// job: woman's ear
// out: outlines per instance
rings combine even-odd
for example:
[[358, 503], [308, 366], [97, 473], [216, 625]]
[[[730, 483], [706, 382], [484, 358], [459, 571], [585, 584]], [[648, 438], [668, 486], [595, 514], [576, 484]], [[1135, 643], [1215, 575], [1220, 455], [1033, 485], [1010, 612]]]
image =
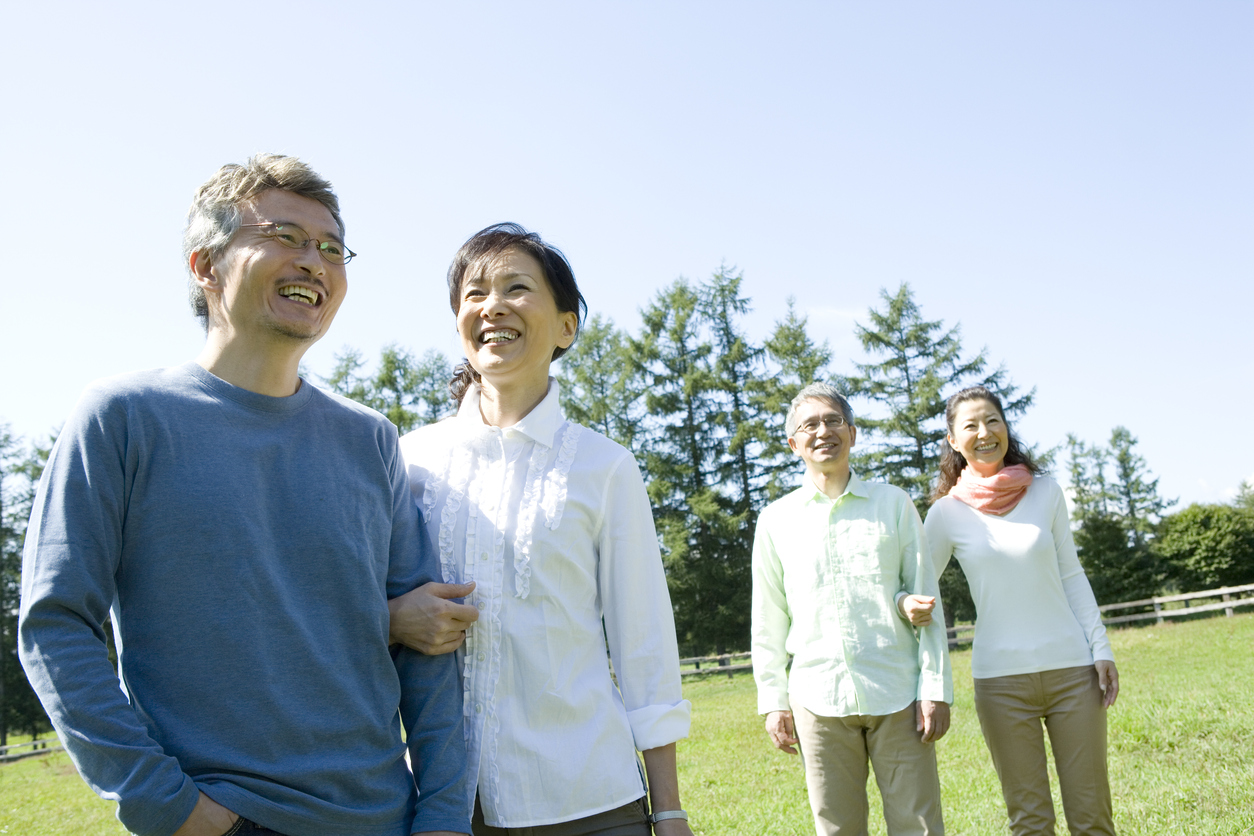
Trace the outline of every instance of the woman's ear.
[[562, 329], [557, 342], [558, 347], [565, 349], [569, 348], [573, 342], [577, 334], [578, 328], [578, 315], [574, 312], [569, 311], [561, 313], [562, 319]]

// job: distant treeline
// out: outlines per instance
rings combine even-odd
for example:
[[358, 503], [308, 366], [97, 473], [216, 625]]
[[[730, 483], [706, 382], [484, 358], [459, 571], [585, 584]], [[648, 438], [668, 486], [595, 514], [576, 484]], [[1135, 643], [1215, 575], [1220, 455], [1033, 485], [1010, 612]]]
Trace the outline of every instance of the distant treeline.
[[[723, 267], [702, 283], [679, 279], [663, 289], [643, 308], [641, 328], [633, 335], [600, 314], [590, 316], [573, 348], [559, 362], [564, 409], [569, 416], [632, 449], [645, 476], [663, 552], [681, 648], [685, 657], [748, 649], [751, 553], [756, 515], [766, 503], [797, 486], [803, 472], [783, 437], [783, 417], [789, 401], [804, 384], [830, 380], [853, 400], [859, 435], [851, 465], [862, 477], [892, 482], [910, 493], [923, 515], [938, 471], [945, 399], [962, 387], [981, 383], [999, 394], [1012, 421], [1031, 407], [1035, 390], [1020, 393], [1003, 366], [992, 367], [986, 352], [964, 354], [959, 326], [924, 319], [908, 285], [881, 293], [881, 305], [853, 328], [867, 358], [834, 371], [829, 346], [814, 341], [793, 302], [763, 342], [754, 342], [743, 329], [751, 300], [741, 294], [742, 275]], [[1128, 429], [1115, 427], [1107, 444], [1091, 444], [1068, 435], [1066, 451], [1077, 547], [1100, 604], [1136, 600], [1162, 592], [1195, 590], [1254, 582], [1254, 490], [1246, 483], [1232, 505], [1194, 505], [1172, 514]], [[22, 543], [35, 487], [53, 441], [25, 444], [0, 425], [0, 745], [11, 728], [35, 733], [48, 725], [16, 658], [16, 632]], [[403, 432], [452, 414], [450, 359], [434, 350], [419, 357], [395, 344], [385, 348], [373, 373], [359, 351], [345, 349], [322, 385], [382, 412]], [[956, 561], [951, 561], [940, 582], [949, 618], [971, 622], [975, 610]], [[1056, 469], [1057, 449], [1033, 452], [1039, 462]]]

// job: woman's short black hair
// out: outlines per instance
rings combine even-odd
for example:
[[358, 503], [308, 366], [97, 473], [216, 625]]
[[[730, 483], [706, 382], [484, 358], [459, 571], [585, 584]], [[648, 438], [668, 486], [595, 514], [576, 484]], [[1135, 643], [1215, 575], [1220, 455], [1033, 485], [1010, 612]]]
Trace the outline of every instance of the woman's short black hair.
[[[587, 305], [575, 279], [572, 268], [563, 253], [556, 247], [546, 242], [536, 233], [530, 232], [518, 224], [506, 222], [490, 226], [476, 233], [462, 245], [452, 261], [447, 276], [450, 305], [454, 314], [458, 314], [462, 296], [461, 289], [468, 276], [485, 269], [494, 258], [511, 250], [519, 250], [531, 256], [541, 265], [546, 282], [553, 295], [559, 313], [574, 312], [577, 316], [576, 336], [586, 317]], [[477, 381], [479, 376], [466, 359], [455, 368], [450, 389], [459, 404], [473, 381]], [[568, 349], [556, 346], [552, 359], [556, 360]]]

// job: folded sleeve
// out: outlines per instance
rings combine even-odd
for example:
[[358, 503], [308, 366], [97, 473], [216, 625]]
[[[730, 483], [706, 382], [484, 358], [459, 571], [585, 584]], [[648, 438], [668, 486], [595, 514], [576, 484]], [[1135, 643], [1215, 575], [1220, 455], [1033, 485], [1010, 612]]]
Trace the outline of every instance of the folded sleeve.
[[609, 651], [637, 750], [643, 751], [672, 743], [689, 735], [691, 704], [682, 697], [678, 650], [671, 604], [648, 497], [639, 469], [630, 454], [625, 450], [609, 471], [600, 514], [602, 521], [597, 539], [598, 559], [598, 579]]

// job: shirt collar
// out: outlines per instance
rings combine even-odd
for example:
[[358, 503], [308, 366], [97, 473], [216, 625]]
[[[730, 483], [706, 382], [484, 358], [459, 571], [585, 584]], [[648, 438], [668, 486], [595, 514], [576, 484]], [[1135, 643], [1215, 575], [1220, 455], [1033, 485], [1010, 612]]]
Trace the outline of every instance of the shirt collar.
[[[560, 406], [560, 385], [555, 378], [550, 377], [548, 391], [543, 400], [525, 416], [513, 426], [501, 429], [506, 432], [517, 432], [551, 449], [558, 431], [565, 419]], [[480, 404], [481, 390], [479, 383], [474, 383], [467, 391], [457, 414], [457, 421], [467, 428], [482, 431], [487, 427], [483, 422], [479, 408]]]
[[832, 505], [847, 494], [863, 498], [869, 498], [869, 493], [864, 482], [856, 473], [851, 470], [849, 480], [844, 491], [841, 496], [835, 499], [830, 498], [810, 480], [808, 474], [804, 478], [802, 488], [807, 491], [803, 496], [807, 504], [812, 502]]

